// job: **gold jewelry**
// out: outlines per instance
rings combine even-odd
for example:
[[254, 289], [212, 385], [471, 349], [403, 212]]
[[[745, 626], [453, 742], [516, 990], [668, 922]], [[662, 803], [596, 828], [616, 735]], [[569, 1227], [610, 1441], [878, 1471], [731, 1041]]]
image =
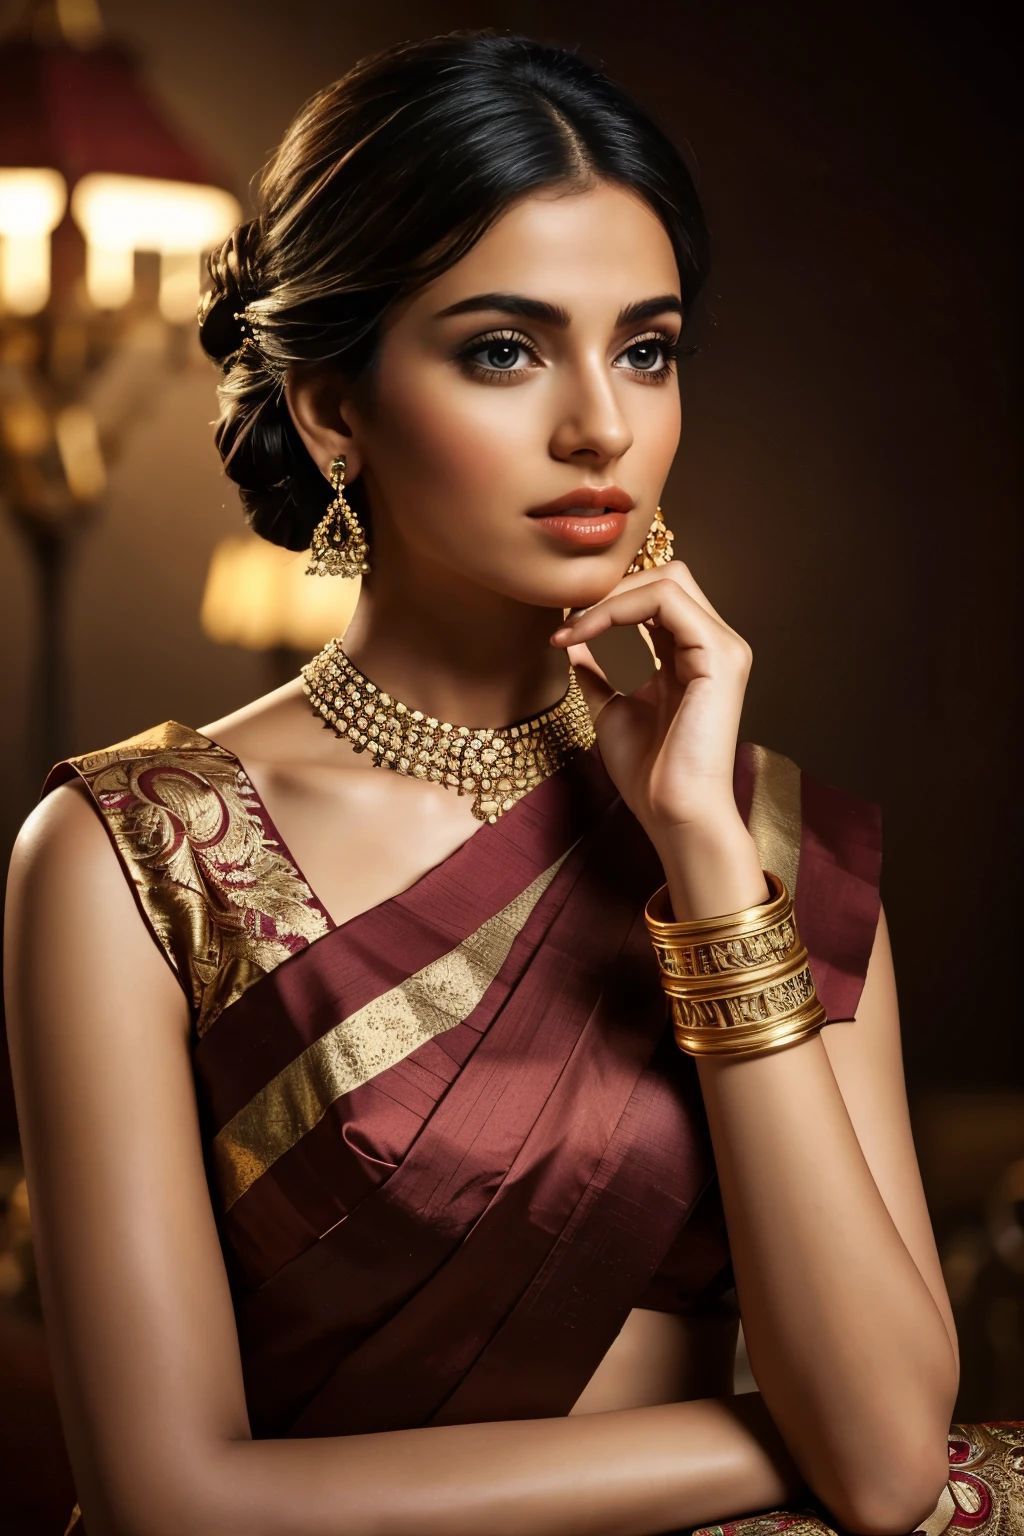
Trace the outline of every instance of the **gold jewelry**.
[[646, 905], [645, 917], [660, 967], [662, 986], [671, 1001], [676, 1043], [689, 1054], [747, 1055], [789, 1045], [819, 1030], [827, 1017], [817, 997], [807, 955], [794, 923], [792, 900], [781, 878], [765, 871], [770, 896], [768, 902], [724, 916], [681, 923], [672, 920], [667, 885], [660, 888]]
[[662, 566], [672, 561], [674, 534], [665, 523], [661, 507], [658, 506], [644, 542], [628, 568], [625, 575]]
[[368, 549], [364, 531], [344, 494], [346, 460], [343, 454], [332, 460], [329, 476], [335, 496], [313, 534], [310, 547], [311, 561], [305, 572], [309, 575], [337, 575], [355, 577], [369, 572]]
[[241, 311], [233, 312], [233, 318], [239, 323], [242, 339], [239, 350], [246, 348], [251, 348], [259, 353], [262, 346], [262, 330], [257, 319], [250, 314], [250, 306], [246, 305]]
[[436, 720], [397, 701], [366, 678], [344, 652], [340, 640], [334, 639], [302, 669], [304, 689], [315, 711], [338, 737], [349, 740], [357, 752], [368, 751], [373, 764], [475, 795], [471, 810], [476, 819], [493, 823], [538, 784], [559, 770], [576, 752], [590, 748], [596, 739], [591, 716], [573, 669], [565, 696], [547, 711], [507, 727], [474, 729]]

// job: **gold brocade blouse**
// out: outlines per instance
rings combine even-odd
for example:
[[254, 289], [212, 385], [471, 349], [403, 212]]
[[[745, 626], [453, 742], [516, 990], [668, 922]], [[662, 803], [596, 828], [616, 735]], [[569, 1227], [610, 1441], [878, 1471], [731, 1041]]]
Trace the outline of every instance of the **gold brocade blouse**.
[[167, 722], [109, 748], [72, 759], [59, 776], [67, 779], [73, 771], [85, 782], [102, 814], [139, 904], [191, 1003], [199, 1036], [252, 984], [330, 929], [332, 922], [289, 856], [241, 763], [230, 753], [197, 732], [174, 722]]

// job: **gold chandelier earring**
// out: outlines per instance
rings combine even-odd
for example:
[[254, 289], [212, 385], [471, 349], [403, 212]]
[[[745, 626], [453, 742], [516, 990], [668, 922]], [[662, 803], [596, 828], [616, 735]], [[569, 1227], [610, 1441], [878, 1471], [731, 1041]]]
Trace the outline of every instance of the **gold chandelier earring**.
[[335, 496], [313, 533], [310, 550], [311, 560], [305, 573], [310, 575], [340, 575], [344, 577], [355, 577], [369, 573], [368, 550], [365, 533], [344, 493], [346, 458], [342, 454], [331, 461], [329, 477]]
[[624, 574], [630, 574], [666, 565], [672, 560], [674, 534], [665, 523], [661, 507], [658, 506], [644, 542]]

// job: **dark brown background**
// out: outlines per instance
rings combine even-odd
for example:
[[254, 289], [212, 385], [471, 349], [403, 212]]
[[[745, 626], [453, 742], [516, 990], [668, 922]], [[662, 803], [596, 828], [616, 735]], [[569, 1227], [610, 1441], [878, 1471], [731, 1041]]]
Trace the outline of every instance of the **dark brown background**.
[[[704, 351], [685, 371], [686, 436], [664, 501], [686, 556], [718, 606], [753, 642], [756, 659], [744, 731], [829, 779], [882, 800], [887, 832], [885, 888], [902, 982], [909, 1072], [915, 1084], [1003, 1082], [1022, 1071], [1018, 1015], [1009, 998], [978, 984], [980, 953], [1003, 953], [1015, 930], [1017, 802], [1011, 740], [1019, 628], [1012, 616], [1020, 558], [1012, 416], [1016, 402], [1019, 304], [1012, 219], [1015, 160], [1007, 39], [964, 10], [894, 5], [600, 3], [422, 4], [255, 0], [104, 0], [108, 30], [138, 47], [149, 78], [184, 131], [221, 162], [242, 195], [300, 101], [371, 48], [458, 25], [497, 24], [584, 46], [691, 145], [714, 234], [714, 270], [700, 330]], [[233, 489], [220, 478], [206, 423], [213, 414], [212, 377], [197, 366], [165, 383], [115, 472], [105, 519], [83, 547], [73, 599], [76, 706], [72, 750], [99, 746], [168, 716], [199, 724], [263, 688], [258, 662], [202, 639], [195, 614], [211, 543], [237, 523]], [[23, 554], [1, 529], [3, 713], [9, 732], [0, 799], [7, 842], [34, 795], [19, 757], [26, 704], [28, 599]]]
[[[136, 45], [148, 77], [185, 133], [222, 164], [240, 196], [302, 100], [367, 52], [393, 41], [466, 25], [507, 27], [575, 46], [604, 64], [691, 147], [714, 236], [714, 270], [699, 330], [701, 354], [684, 369], [685, 438], [664, 502], [682, 551], [716, 604], [753, 643], [756, 658], [743, 734], [792, 755], [813, 773], [882, 801], [887, 832], [884, 883], [903, 1002], [906, 1055], [929, 1191], [941, 1232], [968, 1220], [1000, 1166], [1024, 1153], [1020, 1006], [1009, 963], [1019, 948], [1019, 796], [1013, 748], [1018, 660], [1019, 512], [1014, 424], [1020, 360], [1016, 203], [1019, 138], [1011, 107], [1015, 61], [994, 7], [892, 3], [853, 5], [573, 0], [496, 4], [247, 0], [103, 0], [109, 32]], [[212, 645], [198, 630], [197, 607], [211, 545], [238, 525], [237, 505], [210, 446], [213, 379], [197, 360], [162, 383], [114, 474], [102, 522], [83, 545], [73, 596], [75, 713], [70, 750], [94, 748], [168, 717], [199, 725], [266, 687], [258, 657]], [[7, 846], [33, 798], [22, 749], [27, 702], [29, 589], [22, 551], [0, 522], [0, 683], [8, 746], [0, 762], [0, 835]], [[993, 1417], [997, 1406], [978, 1389], [963, 1411]]]

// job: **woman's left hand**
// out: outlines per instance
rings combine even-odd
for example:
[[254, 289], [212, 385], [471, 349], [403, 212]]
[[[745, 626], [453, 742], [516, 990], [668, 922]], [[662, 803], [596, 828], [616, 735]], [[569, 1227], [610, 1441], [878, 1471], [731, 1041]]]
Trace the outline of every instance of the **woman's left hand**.
[[[667, 566], [626, 576], [607, 597], [571, 619], [552, 636], [552, 644], [566, 647], [596, 721], [598, 743], [609, 775], [667, 864], [686, 844], [700, 850], [701, 858], [718, 845], [731, 851], [752, 844], [735, 805], [733, 771], [739, 722], [752, 655], [749, 645], [713, 608], [684, 563], [673, 561]], [[614, 692], [592, 658], [585, 644], [612, 626], [642, 624], [647, 627], [661, 668], [629, 697]]]

